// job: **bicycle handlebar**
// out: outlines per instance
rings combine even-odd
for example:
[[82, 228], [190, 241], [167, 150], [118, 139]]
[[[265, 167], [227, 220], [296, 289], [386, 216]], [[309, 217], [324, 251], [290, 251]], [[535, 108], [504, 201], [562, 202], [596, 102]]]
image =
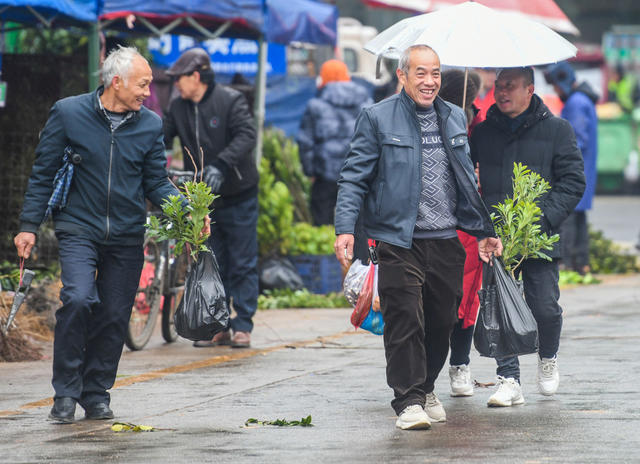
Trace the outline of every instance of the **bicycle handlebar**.
[[186, 177], [193, 178], [194, 176], [194, 172], [192, 171], [183, 171], [172, 169], [168, 169], [168, 175], [171, 177]]

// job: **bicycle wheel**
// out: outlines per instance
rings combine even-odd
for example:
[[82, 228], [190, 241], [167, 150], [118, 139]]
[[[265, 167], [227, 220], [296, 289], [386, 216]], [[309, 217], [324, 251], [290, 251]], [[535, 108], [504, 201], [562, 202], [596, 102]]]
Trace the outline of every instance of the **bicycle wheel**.
[[175, 341], [178, 337], [175, 327], [174, 316], [177, 307], [183, 296], [186, 275], [188, 268], [188, 255], [186, 251], [176, 257], [170, 266], [169, 279], [169, 287], [164, 296], [164, 300], [162, 310], [162, 336], [166, 342], [171, 343]]
[[165, 258], [159, 245], [152, 240], [147, 238], [144, 245], [144, 263], [127, 331], [125, 338], [125, 343], [128, 348], [135, 351], [143, 349], [151, 337], [159, 313], [162, 297], [162, 286]]

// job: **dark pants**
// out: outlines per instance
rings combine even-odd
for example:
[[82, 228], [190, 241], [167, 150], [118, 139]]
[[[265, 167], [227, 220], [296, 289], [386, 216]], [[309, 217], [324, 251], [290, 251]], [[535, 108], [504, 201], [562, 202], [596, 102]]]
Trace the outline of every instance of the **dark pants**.
[[425, 403], [425, 394], [433, 391], [434, 383], [446, 360], [451, 331], [457, 320], [457, 312], [462, 296], [462, 286], [465, 252], [457, 237], [449, 239], [437, 240], [415, 239], [411, 250], [385, 243], [378, 244], [379, 270], [379, 281], [378, 285], [385, 328], [383, 337], [387, 364], [387, 383], [395, 392], [391, 404], [398, 415], [408, 405]]
[[[524, 286], [525, 299], [537, 322], [539, 342], [539, 357], [552, 358], [558, 351], [562, 325], [562, 309], [558, 303], [560, 294], [558, 283], [558, 260], [549, 261], [538, 259], [530, 259], [523, 262], [520, 269]], [[520, 376], [519, 362], [517, 357], [496, 359], [498, 365], [496, 374], [505, 377], [512, 377], [519, 380]]]
[[562, 239], [562, 263], [568, 269], [577, 271], [582, 273], [589, 264], [589, 238], [586, 212], [582, 211], [574, 211], [569, 216], [562, 224], [560, 232]]
[[462, 328], [464, 320], [460, 318], [453, 328], [450, 338], [450, 346], [451, 350], [449, 362], [450, 366], [467, 365], [471, 362], [469, 356], [473, 338], [473, 334], [475, 325], [472, 325], [466, 328]]
[[328, 181], [316, 178], [311, 188], [311, 212], [315, 226], [329, 224], [333, 226], [335, 210], [337, 199], [337, 182]]
[[66, 233], [58, 233], [62, 288], [60, 295], [62, 306], [56, 313], [52, 383], [55, 391], [55, 398], [68, 397], [76, 399], [84, 407], [100, 402], [110, 403], [110, 394], [106, 391], [113, 386], [129, 320], [140, 278], [144, 258], [142, 246], [104, 246], [84, 238]]
[[257, 265], [258, 252], [257, 235], [258, 202], [257, 196], [225, 208], [214, 209], [212, 216], [210, 246], [216, 256], [225, 290], [228, 304], [232, 299], [232, 307], [237, 315], [231, 320], [231, 329], [236, 332], [251, 332], [253, 328], [252, 318], [257, 308], [257, 300], [259, 291]]

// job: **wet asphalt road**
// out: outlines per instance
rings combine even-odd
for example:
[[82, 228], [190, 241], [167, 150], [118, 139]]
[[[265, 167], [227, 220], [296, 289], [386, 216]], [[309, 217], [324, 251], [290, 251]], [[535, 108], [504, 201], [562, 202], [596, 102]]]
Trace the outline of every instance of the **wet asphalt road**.
[[[81, 420], [82, 412], [79, 407], [74, 425], [54, 425], [45, 420], [48, 410], [50, 360], [0, 365], [0, 463], [54, 462], [59, 463], [101, 462], [136, 463], [192, 462], [241, 463], [293, 462], [530, 463], [640, 463], [640, 396], [639, 392], [640, 276], [617, 277], [597, 286], [563, 289], [561, 300], [566, 315], [560, 354], [561, 384], [559, 393], [551, 399], [537, 394], [535, 384], [535, 355], [521, 357], [525, 405], [500, 409], [485, 407], [492, 389], [480, 387], [472, 398], [450, 398], [446, 372], [439, 378], [435, 389], [447, 411], [448, 423], [434, 425], [431, 430], [407, 432], [395, 429], [390, 390], [386, 385], [381, 337], [349, 331], [347, 310], [260, 311], [257, 321], [252, 351], [224, 348], [194, 349], [185, 341], [165, 346], [157, 334], [148, 349], [135, 353], [125, 351], [119, 372], [119, 386], [111, 391], [116, 420], [155, 426], [160, 430], [150, 433], [113, 433], [108, 422]], [[244, 427], [246, 419], [299, 419], [311, 414], [314, 427]], [[494, 381], [494, 361], [472, 353], [472, 377], [483, 383]]]

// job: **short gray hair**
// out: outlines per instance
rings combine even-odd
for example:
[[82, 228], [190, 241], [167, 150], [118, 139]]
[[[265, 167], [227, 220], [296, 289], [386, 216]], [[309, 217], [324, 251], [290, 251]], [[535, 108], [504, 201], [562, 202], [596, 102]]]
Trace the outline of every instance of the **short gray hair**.
[[417, 44], [409, 47], [404, 50], [398, 63], [398, 67], [403, 73], [407, 74], [409, 70], [409, 61], [410, 55], [413, 50], [423, 49], [432, 51], [436, 56], [438, 56], [437, 52], [431, 47], [425, 44]]
[[102, 80], [106, 89], [111, 86], [113, 78], [117, 75], [124, 81], [125, 87], [128, 85], [128, 78], [133, 60], [138, 56], [143, 58], [135, 47], [126, 47], [120, 46], [111, 52], [104, 61], [101, 72]]

